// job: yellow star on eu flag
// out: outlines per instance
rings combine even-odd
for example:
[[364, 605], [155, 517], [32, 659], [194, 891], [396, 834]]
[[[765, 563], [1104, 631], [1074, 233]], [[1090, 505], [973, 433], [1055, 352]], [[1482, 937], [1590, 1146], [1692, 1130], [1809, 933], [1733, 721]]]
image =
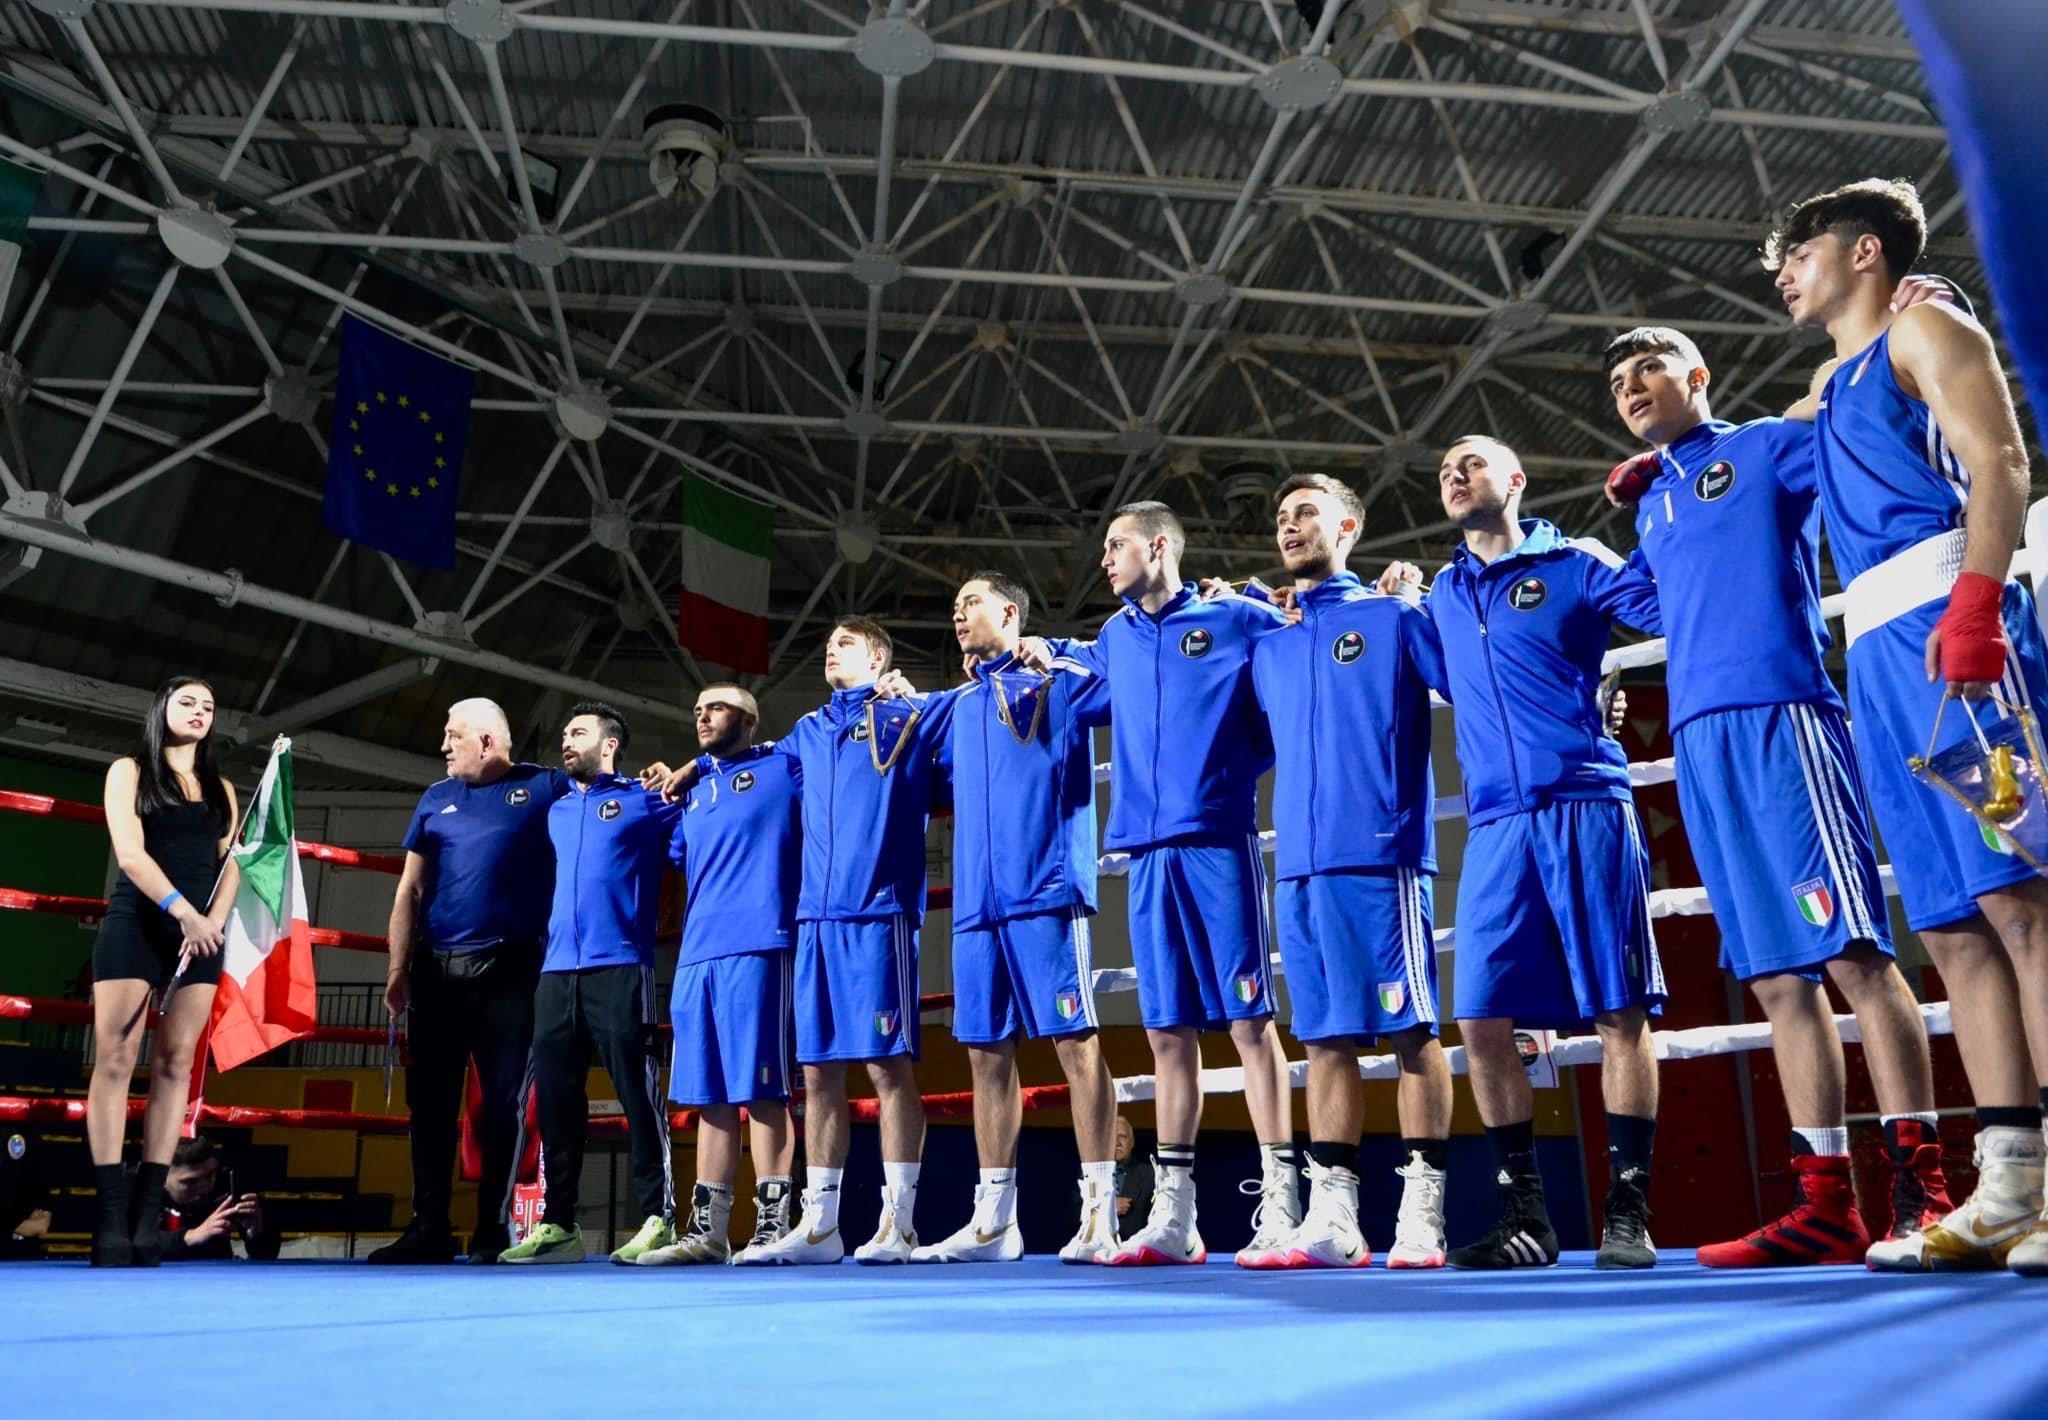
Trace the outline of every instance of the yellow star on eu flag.
[[363, 444], [357, 443], [352, 446], [352, 450], [355, 455], [359, 457], [363, 455], [364, 449]]
[[441, 444], [445, 442], [444, 436], [442, 432], [437, 431], [434, 435], [434, 443]]
[[423, 423], [431, 423], [431, 416], [427, 410], [421, 410], [418, 414], [419, 421]]
[[440, 456], [436, 456], [434, 463], [435, 468], [445, 468], [446, 464], [446, 459]]
[[394, 483], [388, 483], [386, 487], [387, 494], [394, 497], [399, 493], [398, 485]]
[[360, 424], [358, 420], [352, 419], [349, 422], [349, 428], [353, 431], [360, 431]]
[[414, 498], [418, 498], [422, 496], [422, 491], [421, 487], [417, 485], [413, 485], [410, 489], [410, 496]]
[[408, 396], [401, 394], [398, 398], [398, 403], [401, 408], [409, 407], [410, 401]]
[[427, 486], [432, 489], [436, 489], [440, 486], [438, 478], [430, 476], [427, 480]]
[[[358, 400], [355, 406], [356, 412], [362, 414], [368, 412], [368, 403]], [[352, 427], [354, 427], [353, 420]]]
[[386, 393], [380, 390], [376, 392], [375, 397], [376, 401], [380, 404], [387, 403], [387, 398]]

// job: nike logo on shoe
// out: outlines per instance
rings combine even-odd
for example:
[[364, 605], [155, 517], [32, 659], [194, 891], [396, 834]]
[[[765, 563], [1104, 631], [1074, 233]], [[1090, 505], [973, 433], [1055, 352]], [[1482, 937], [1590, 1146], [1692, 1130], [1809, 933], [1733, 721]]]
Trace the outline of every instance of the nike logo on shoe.
[[820, 1246], [831, 1240], [837, 1233], [837, 1228], [820, 1233], [813, 1231], [806, 1234], [805, 1241], [808, 1246]]
[[974, 1235], [976, 1244], [984, 1246], [999, 1243], [1006, 1236], [1008, 1229], [1003, 1229], [990, 1233], [977, 1229]]

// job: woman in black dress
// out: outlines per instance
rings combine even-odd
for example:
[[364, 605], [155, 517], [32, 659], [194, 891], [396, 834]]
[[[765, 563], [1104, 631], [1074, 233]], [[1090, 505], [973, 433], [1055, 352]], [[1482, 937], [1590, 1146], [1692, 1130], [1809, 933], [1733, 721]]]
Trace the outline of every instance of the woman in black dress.
[[[88, 1098], [88, 1134], [100, 1200], [91, 1258], [95, 1266], [156, 1265], [160, 1260], [164, 1184], [185, 1111], [195, 1046], [210, 1016], [220, 972], [224, 927], [239, 884], [239, 868], [228, 855], [237, 822], [235, 792], [219, 773], [213, 753], [214, 695], [206, 681], [179, 675], [161, 686], [144, 721], [142, 743], [136, 755], [115, 761], [107, 771], [103, 805], [119, 873], [93, 951], [96, 1061]], [[176, 975], [177, 987], [154, 1037], [141, 1164], [131, 1184], [121, 1165], [129, 1092], [153, 994], [167, 990]]]

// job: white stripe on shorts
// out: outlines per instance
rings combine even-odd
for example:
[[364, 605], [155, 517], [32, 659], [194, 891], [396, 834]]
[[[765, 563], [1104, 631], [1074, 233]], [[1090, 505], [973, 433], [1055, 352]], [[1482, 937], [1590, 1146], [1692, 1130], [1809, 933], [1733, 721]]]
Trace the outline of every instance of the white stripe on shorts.
[[1079, 1001], [1084, 1019], [1090, 1027], [1099, 1026], [1093, 982], [1092, 955], [1092, 930], [1089, 916], [1083, 907], [1076, 905], [1070, 908], [1070, 936], [1075, 962]]
[[1434, 950], [1425, 930], [1421, 909], [1421, 875], [1417, 870], [1402, 868], [1397, 873], [1401, 910], [1403, 949], [1409, 995], [1419, 1022], [1434, 1023], [1438, 1020], [1436, 1004], [1429, 983], [1425, 953]]
[[1857, 866], [1856, 846], [1827, 745], [1813, 710], [1805, 705], [1792, 705], [1791, 710], [1802, 767], [1824, 854], [1842, 900], [1845, 924], [1856, 939], [1875, 940], [1876, 933], [1869, 904]]

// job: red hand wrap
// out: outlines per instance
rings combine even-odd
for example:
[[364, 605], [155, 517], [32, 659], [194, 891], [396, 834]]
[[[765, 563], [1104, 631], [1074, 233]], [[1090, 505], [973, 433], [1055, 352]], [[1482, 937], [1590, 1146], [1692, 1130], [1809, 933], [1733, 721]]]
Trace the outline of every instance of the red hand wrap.
[[1940, 639], [1940, 668], [1943, 679], [1951, 684], [1995, 683], [2003, 673], [2008, 646], [2001, 620], [2003, 585], [1999, 580], [1978, 573], [1962, 572], [1953, 587], [1947, 607], [1936, 626]]
[[1645, 495], [1660, 472], [1660, 457], [1654, 452], [1644, 452], [1618, 465], [1607, 476], [1605, 487], [1608, 500], [1617, 507], [1632, 507]]

